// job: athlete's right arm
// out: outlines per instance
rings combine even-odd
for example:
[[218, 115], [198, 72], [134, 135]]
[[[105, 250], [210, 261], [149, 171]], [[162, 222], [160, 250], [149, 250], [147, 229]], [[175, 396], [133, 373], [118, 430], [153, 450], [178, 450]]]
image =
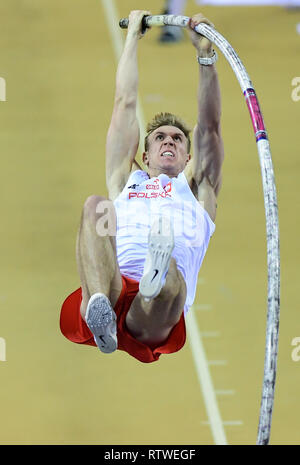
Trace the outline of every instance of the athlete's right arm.
[[137, 48], [138, 40], [142, 37], [141, 30], [141, 24], [143, 16], [151, 14], [147, 11], [132, 11], [129, 16], [129, 22], [127, 34], [123, 52], [118, 65], [116, 80], [116, 90], [113, 111], [110, 125], [107, 136], [106, 145], [106, 181], [109, 197], [112, 201], [121, 192], [129, 177], [139, 145], [139, 127], [136, 115], [138, 84]]

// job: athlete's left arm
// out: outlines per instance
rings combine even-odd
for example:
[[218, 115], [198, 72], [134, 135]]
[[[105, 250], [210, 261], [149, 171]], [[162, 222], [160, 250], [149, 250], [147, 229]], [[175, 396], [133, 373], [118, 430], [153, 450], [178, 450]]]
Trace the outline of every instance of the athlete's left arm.
[[[220, 189], [222, 180], [221, 173], [221, 169], [224, 157], [224, 153], [223, 142], [221, 134], [221, 97], [218, 77], [215, 65], [199, 65], [198, 110], [198, 116], [197, 123], [194, 129], [194, 155], [187, 168], [187, 172], [192, 190], [200, 202], [204, 202], [204, 206], [214, 222], [216, 214], [216, 199]], [[209, 57], [213, 55], [212, 47], [212, 43], [207, 39], [191, 30], [191, 39], [194, 46], [196, 47], [198, 56], [205, 57]], [[209, 21], [200, 14], [193, 17], [191, 27], [195, 26], [201, 22], [211, 25]]]

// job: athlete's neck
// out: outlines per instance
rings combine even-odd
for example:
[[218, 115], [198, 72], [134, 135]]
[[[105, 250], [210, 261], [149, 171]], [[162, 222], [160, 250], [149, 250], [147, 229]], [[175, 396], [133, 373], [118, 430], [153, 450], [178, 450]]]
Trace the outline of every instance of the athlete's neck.
[[173, 173], [171, 173], [166, 170], [159, 170], [151, 169], [153, 170], [148, 170], [146, 171], [150, 179], [154, 177], [158, 177], [160, 174], [164, 174], [166, 175], [170, 178], [179, 177], [177, 176], [181, 173], [180, 172], [175, 174]]

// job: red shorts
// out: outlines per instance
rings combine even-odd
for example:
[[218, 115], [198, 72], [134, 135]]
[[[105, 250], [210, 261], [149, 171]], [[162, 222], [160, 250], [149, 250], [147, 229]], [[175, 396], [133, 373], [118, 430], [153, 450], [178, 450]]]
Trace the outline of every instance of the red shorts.
[[[132, 279], [122, 276], [123, 285], [121, 293], [114, 309], [117, 316], [117, 327], [118, 349], [126, 352], [140, 361], [145, 363], [149, 363], [158, 360], [161, 354], [166, 354], [179, 351], [185, 345], [186, 335], [185, 323], [183, 312], [179, 321], [174, 327], [165, 342], [156, 348], [152, 349], [150, 347], [134, 338], [129, 332], [126, 326], [126, 315], [130, 308], [131, 304], [139, 289], [139, 283]], [[80, 307], [82, 299], [81, 287], [67, 297], [62, 306], [60, 318], [60, 325], [61, 331], [65, 337], [75, 343], [96, 346], [93, 336], [85, 322], [82, 318], [80, 312]]]

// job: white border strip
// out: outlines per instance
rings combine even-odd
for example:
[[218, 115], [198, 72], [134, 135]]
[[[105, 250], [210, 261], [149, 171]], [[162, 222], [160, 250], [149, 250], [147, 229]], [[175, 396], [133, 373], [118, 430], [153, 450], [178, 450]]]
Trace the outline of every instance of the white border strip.
[[[186, 317], [186, 326], [198, 377], [199, 382], [201, 387], [212, 433], [216, 445], [227, 445], [227, 441], [225, 435], [213, 385], [210, 375], [209, 369], [196, 320], [193, 313], [193, 308], [191, 308]], [[120, 19], [116, 9], [114, 0], [101, 0], [112, 41], [116, 59], [119, 60], [123, 47], [123, 38], [122, 33], [118, 25]], [[145, 133], [145, 120], [141, 106], [138, 97], [137, 114], [141, 131]]]

